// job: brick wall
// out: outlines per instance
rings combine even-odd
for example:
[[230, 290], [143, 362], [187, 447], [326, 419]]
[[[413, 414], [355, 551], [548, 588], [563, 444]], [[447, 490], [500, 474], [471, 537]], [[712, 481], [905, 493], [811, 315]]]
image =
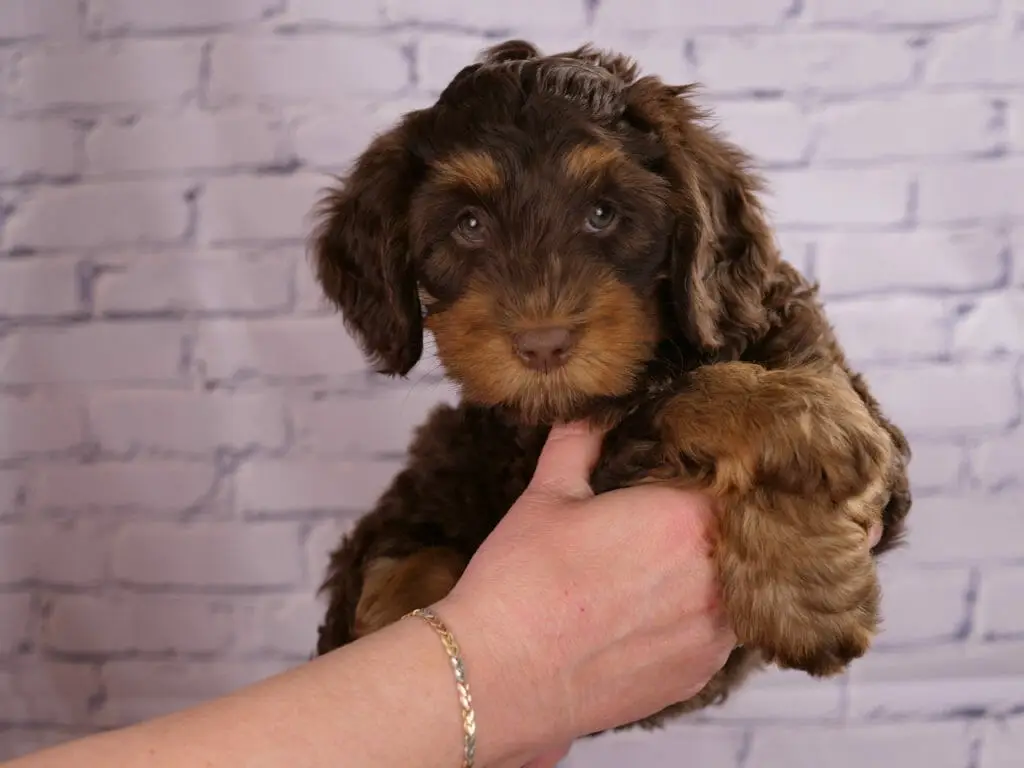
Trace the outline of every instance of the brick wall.
[[307, 658], [319, 612], [312, 597], [328, 548], [396, 470], [411, 425], [446, 392], [429, 360], [404, 388], [370, 379], [336, 318], [324, 312], [301, 250], [314, 192], [397, 113], [427, 101], [487, 40], [514, 33], [560, 49], [590, 38], [637, 54], [646, 68], [676, 81], [700, 79], [726, 130], [759, 156], [775, 188], [770, 203], [788, 257], [821, 282], [844, 342], [916, 447], [913, 546], [886, 564], [886, 634], [845, 680], [815, 683], [796, 674], [767, 674], [725, 708], [658, 735], [627, 734], [577, 746], [569, 765], [1001, 768], [1018, 765], [1024, 746], [1024, 364], [1024, 2], [1016, 0], [263, 0], [6, 0], [0, 4], [0, 758], [104, 726], [127, 723], [230, 690]]

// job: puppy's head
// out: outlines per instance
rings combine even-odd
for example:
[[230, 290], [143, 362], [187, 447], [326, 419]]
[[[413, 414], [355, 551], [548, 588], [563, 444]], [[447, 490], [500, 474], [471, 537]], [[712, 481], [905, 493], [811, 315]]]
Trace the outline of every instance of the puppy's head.
[[434, 334], [441, 363], [471, 402], [509, 407], [530, 423], [585, 416], [590, 405], [634, 391], [660, 348], [687, 346], [700, 354], [735, 354], [766, 326], [762, 294], [777, 253], [755, 197], [758, 181], [745, 170], [746, 158], [706, 129], [685, 88], [668, 86], [653, 77], [639, 78], [630, 60], [588, 48], [546, 57], [526, 42], [511, 41], [488, 50], [479, 61], [460, 72], [432, 108], [408, 114], [394, 129], [376, 138], [341, 184], [324, 198], [312, 248], [321, 285], [380, 372], [404, 375], [420, 360], [424, 326]]

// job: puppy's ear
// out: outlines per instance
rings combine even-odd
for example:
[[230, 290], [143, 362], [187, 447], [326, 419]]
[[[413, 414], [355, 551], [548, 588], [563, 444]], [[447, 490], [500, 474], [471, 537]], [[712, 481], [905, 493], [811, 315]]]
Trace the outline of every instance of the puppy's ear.
[[349, 175], [326, 193], [318, 207], [318, 223], [311, 240], [311, 252], [317, 278], [327, 298], [341, 311], [345, 324], [378, 372], [391, 375], [405, 375], [420, 359], [423, 346], [422, 318], [415, 275], [410, 259], [408, 218], [410, 201], [421, 172], [408, 141], [410, 129], [407, 117], [398, 127], [377, 137], [357, 160]]
[[520, 61], [539, 58], [541, 54], [539, 49], [533, 44], [528, 41], [520, 39], [511, 39], [484, 49], [478, 58], [479, 62], [485, 64], [498, 64], [513, 61]]
[[763, 182], [749, 170], [750, 160], [742, 151], [717, 136], [701, 122], [708, 117], [689, 100], [690, 86], [667, 86], [655, 77], [642, 77], [628, 91], [627, 119], [656, 135], [663, 151], [658, 170], [671, 181], [676, 219], [668, 264], [675, 315], [688, 339], [701, 349], [736, 356], [769, 326], [764, 302], [769, 278], [780, 260], [777, 247], [758, 198]]

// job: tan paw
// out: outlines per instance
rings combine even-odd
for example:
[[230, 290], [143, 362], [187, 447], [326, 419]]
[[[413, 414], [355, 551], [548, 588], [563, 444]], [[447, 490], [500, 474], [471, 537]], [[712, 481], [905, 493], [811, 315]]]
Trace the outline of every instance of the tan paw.
[[355, 612], [353, 635], [361, 637], [395, 622], [410, 611], [428, 606], [446, 596], [456, 583], [467, 563], [464, 557], [447, 548], [428, 548], [402, 558], [382, 557], [370, 561], [364, 571], [363, 587]]

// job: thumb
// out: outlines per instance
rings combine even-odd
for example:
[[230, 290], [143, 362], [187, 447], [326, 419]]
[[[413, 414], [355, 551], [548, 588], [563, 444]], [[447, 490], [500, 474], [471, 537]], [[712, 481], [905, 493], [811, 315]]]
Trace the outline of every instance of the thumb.
[[586, 498], [593, 495], [589, 481], [590, 475], [600, 453], [604, 432], [593, 428], [585, 422], [574, 422], [569, 424], [553, 426], [543, 448], [534, 474], [530, 483], [529, 489], [551, 492], [563, 497]]

